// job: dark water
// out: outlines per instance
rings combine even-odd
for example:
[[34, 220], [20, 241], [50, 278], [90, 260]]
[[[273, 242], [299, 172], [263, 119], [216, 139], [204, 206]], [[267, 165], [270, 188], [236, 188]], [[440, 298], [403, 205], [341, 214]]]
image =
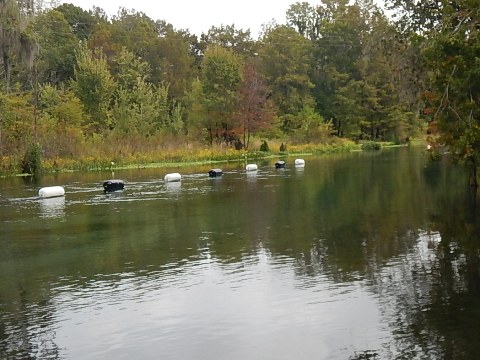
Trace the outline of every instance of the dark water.
[[[296, 169], [288, 158], [286, 170], [275, 170], [273, 161], [260, 163], [258, 174], [246, 174], [243, 164], [222, 165], [224, 176], [214, 179], [207, 177], [208, 167], [117, 171], [113, 177], [126, 180], [126, 191], [104, 195], [100, 183], [113, 176], [108, 173], [75, 173], [41, 178], [37, 181], [0, 178], [0, 359], [477, 359], [480, 343], [480, 219], [475, 200], [469, 195], [463, 171], [446, 163], [427, 164], [422, 149], [402, 148], [374, 153], [359, 153], [306, 158], [305, 169]], [[39, 187], [64, 185], [66, 197], [44, 200], [37, 199]], [[183, 176], [181, 183], [163, 183], [165, 173], [179, 171]]]

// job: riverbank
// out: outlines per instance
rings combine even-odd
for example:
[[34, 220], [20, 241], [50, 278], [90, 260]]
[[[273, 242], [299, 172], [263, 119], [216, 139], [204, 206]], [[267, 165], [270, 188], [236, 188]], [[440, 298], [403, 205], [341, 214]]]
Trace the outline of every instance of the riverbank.
[[[355, 151], [362, 151], [362, 145], [349, 140], [339, 139], [328, 144], [314, 144], [290, 145], [274, 141], [270, 142], [268, 151], [257, 150], [253, 151], [237, 150], [220, 146], [204, 147], [185, 147], [181, 149], [165, 149], [153, 152], [107, 153], [96, 156], [92, 155], [73, 157], [60, 157], [50, 158], [42, 156], [39, 160], [39, 172], [46, 173], [82, 171], [97, 171], [129, 169], [156, 168], [178, 166], [201, 165], [245, 161], [253, 161], [281, 156], [304, 156]], [[22, 171], [22, 163], [25, 159], [10, 157], [2, 157], [0, 168], [0, 176], [4, 177], [11, 176], [26, 176], [31, 175]], [[380, 148], [398, 146], [392, 143], [378, 143]]]

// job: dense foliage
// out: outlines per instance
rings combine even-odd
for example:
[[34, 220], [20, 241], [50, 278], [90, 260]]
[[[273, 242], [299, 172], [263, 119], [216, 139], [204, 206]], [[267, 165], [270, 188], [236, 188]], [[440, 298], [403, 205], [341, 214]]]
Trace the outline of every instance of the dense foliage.
[[[134, 154], [162, 152], [177, 148], [221, 147], [248, 151], [265, 140], [296, 144], [332, 143], [341, 138], [357, 141], [391, 141], [399, 143], [424, 132], [427, 119], [462, 145], [465, 160], [477, 164], [474, 127], [466, 128], [476, 114], [472, 105], [477, 99], [474, 82], [477, 71], [469, 66], [477, 62], [476, 12], [469, 10], [467, 1], [456, 7], [438, 2], [444, 16], [426, 7], [407, 6], [409, 2], [388, 1], [398, 18], [387, 16], [372, 0], [324, 0], [315, 6], [299, 2], [292, 4], [286, 12], [287, 24], [268, 24], [258, 39], [253, 39], [249, 30], [237, 29], [233, 26], [214, 27], [199, 37], [162, 20], [153, 20], [144, 13], [122, 9], [110, 19], [100, 7], [87, 11], [70, 4], [38, 9], [38, 1], [0, 0], [0, 47], [3, 79], [0, 83], [0, 156], [3, 160], [3, 171], [14, 170], [34, 145], [41, 149], [42, 158], [58, 161], [74, 158], [102, 157], [104, 161]], [[446, 119], [447, 113], [456, 114], [457, 120], [453, 126]], [[452, 90], [463, 93], [454, 104]], [[445, 88], [450, 89], [448, 98], [443, 95]], [[453, 147], [445, 135], [442, 141]]]
[[422, 44], [422, 59], [428, 74], [423, 90], [422, 98], [425, 104], [424, 112], [429, 122], [430, 142], [435, 153], [447, 153], [454, 159], [466, 165], [470, 172], [470, 185], [477, 186], [477, 169], [480, 159], [480, 115], [479, 110], [480, 98], [480, 7], [477, 1], [468, 0], [452, 1], [441, 0], [425, 2], [389, 0], [389, 4], [400, 16], [398, 23], [400, 28], [411, 37], [416, 36]]

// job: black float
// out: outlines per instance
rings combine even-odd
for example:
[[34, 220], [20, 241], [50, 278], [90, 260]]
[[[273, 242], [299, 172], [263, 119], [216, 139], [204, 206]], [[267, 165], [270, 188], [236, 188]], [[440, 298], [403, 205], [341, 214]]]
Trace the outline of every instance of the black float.
[[122, 190], [124, 189], [124, 181], [122, 180], [115, 179], [111, 180], [107, 180], [103, 182], [103, 187], [105, 192], [110, 192]]
[[215, 168], [217, 169], [211, 169], [208, 174], [209, 174], [209, 177], [217, 177], [223, 175], [223, 173], [221, 169]]

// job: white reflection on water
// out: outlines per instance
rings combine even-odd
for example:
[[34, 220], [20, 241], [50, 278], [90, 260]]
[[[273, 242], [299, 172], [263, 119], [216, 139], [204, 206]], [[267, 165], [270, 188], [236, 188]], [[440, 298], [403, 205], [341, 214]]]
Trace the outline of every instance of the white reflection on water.
[[183, 267], [169, 268], [141, 274], [123, 274], [120, 279], [98, 279], [86, 286], [73, 288], [71, 292], [65, 292], [65, 284], [58, 284], [62, 290], [55, 299], [57, 324], [55, 341], [60, 349], [66, 349], [66, 357], [70, 359], [130, 359], [135, 358], [156, 359], [346, 359], [356, 352], [381, 348], [382, 344], [390, 341], [390, 334], [381, 323], [377, 300], [364, 289], [361, 281], [339, 288], [323, 277], [319, 277], [317, 283], [309, 287], [299, 286], [303, 279], [296, 277], [293, 261], [277, 261], [263, 250], [236, 263], [223, 263], [209, 257], [199, 261], [187, 262]]
[[181, 182], [179, 181], [175, 181], [177, 182], [167, 182], [165, 183], [165, 187], [168, 193], [177, 195], [181, 190]]
[[54, 218], [63, 217], [65, 214], [65, 196], [58, 196], [60, 197], [44, 198], [39, 199], [41, 217], [46, 218]]

